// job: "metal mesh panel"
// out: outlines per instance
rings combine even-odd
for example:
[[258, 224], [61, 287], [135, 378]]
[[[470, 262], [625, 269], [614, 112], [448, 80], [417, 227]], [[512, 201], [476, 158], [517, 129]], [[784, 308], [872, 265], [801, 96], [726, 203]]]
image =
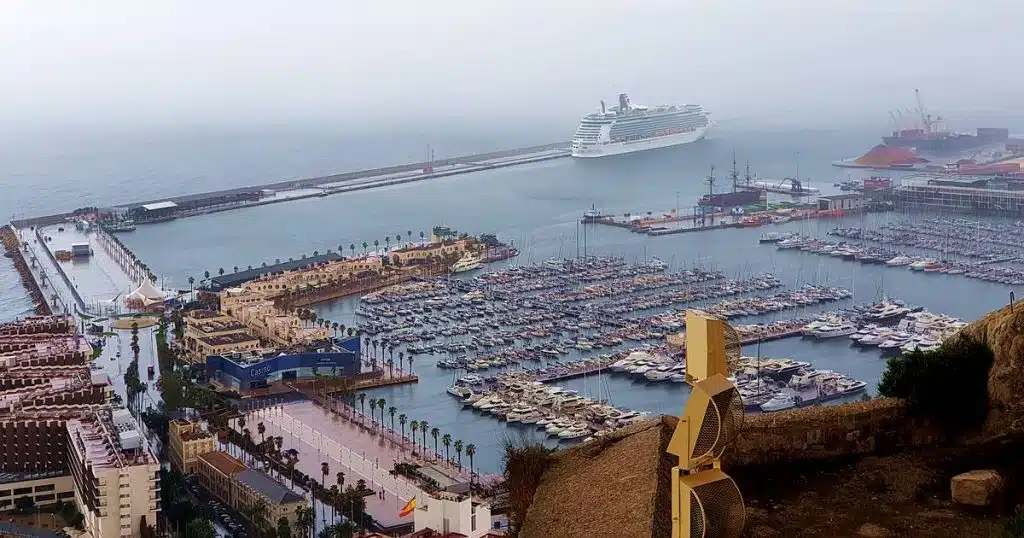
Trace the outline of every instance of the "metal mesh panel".
[[694, 493], [698, 497], [703, 518], [702, 525], [703, 534], [698, 536], [709, 538], [735, 538], [740, 536], [744, 525], [745, 515], [742, 496], [737, 486], [731, 478], [724, 478], [695, 488]]
[[690, 538], [705, 538], [705, 522], [704, 511], [699, 498], [693, 490], [688, 493], [690, 496]]
[[691, 457], [698, 458], [709, 454], [716, 447], [720, 434], [720, 416], [714, 400], [709, 400], [705, 412]]
[[726, 371], [725, 375], [731, 375], [736, 371], [741, 355], [741, 350], [742, 346], [740, 337], [736, 330], [728, 323], [723, 323], [725, 345], [726, 363]]
[[720, 430], [718, 442], [714, 449], [716, 456], [720, 455], [729, 443], [735, 440], [741, 430], [744, 414], [743, 401], [737, 388], [733, 387], [713, 396], [712, 400], [720, 416]]

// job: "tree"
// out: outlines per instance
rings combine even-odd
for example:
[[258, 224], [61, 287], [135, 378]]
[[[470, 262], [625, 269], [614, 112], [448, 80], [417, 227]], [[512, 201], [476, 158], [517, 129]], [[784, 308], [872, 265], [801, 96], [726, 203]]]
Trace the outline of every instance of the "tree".
[[237, 273], [238, 271], [238, 266], [233, 266], [233, 273]]
[[394, 432], [395, 430], [394, 423], [395, 425], [395, 416], [398, 409], [394, 406], [390, 406], [387, 411], [390, 417], [391, 421], [391, 431]]
[[340, 491], [338, 484], [334, 484], [329, 487], [330, 494], [329, 499], [330, 497], [332, 512], [332, 523], [337, 519], [336, 510], [336, 505]]
[[450, 462], [450, 451], [449, 451], [452, 441], [452, 437], [449, 433], [445, 433], [442, 437], [442, 445], [446, 448], [445, 460]]
[[339, 327], [339, 323], [337, 322], [332, 322], [331, 325], [332, 330], [335, 337], [337, 337]]
[[408, 369], [410, 374], [413, 372], [413, 368], [414, 356], [410, 355], [407, 359], [408, 365]]
[[309, 536], [314, 526], [315, 516], [314, 512], [309, 506], [299, 506], [296, 511], [296, 526], [302, 533], [303, 537]]
[[470, 463], [470, 483], [472, 487], [473, 469], [473, 458], [476, 452], [475, 444], [470, 443], [466, 447], [466, 454], [469, 459]]
[[188, 278], [188, 282], [190, 286], [190, 293], [192, 292], [193, 284], [194, 286], [195, 279], [193, 276], [189, 276]]
[[285, 455], [285, 465], [289, 472], [290, 478], [291, 487], [294, 487], [294, 469], [297, 464], [298, 460], [298, 452], [294, 449], [289, 449]]
[[[428, 421], [421, 421], [420, 427], [422, 435], [422, 439], [421, 448], [424, 453], [426, 449], [426, 437], [428, 433], [429, 429], [429, 425]], [[424, 456], [425, 459], [425, 453]]]
[[[248, 452], [249, 447], [252, 443], [252, 439], [251, 432], [248, 428], [244, 428], [242, 433], [244, 441], [243, 444], [243, 450]], [[244, 458], [244, 451], [243, 456]]]
[[456, 440], [454, 443], [454, 448], [457, 454], [457, 460], [458, 458], [457, 465], [461, 471], [461, 457], [464, 445], [462, 440]]
[[185, 533], [186, 538], [216, 538], [216, 533], [215, 533], [211, 523], [205, 519], [197, 518], [190, 520], [186, 526]]
[[379, 250], [379, 241], [375, 239], [373, 242], [375, 249], [375, 251]]
[[210, 276], [210, 272], [207, 270], [208, 271], [204, 271], [204, 278], [205, 280], [209, 280]]
[[289, 522], [286, 517], [280, 517], [277, 523], [277, 534], [278, 538], [291, 538], [291, 530]]
[[411, 438], [413, 446], [413, 452], [416, 448], [416, 434], [419, 428], [419, 421], [413, 420], [410, 425], [411, 425]]
[[[321, 475], [322, 473], [321, 487], [323, 490], [327, 490], [326, 481], [326, 477], [329, 473], [329, 464], [326, 462], [321, 462]], [[326, 510], [325, 509], [322, 519], [325, 527], [326, 527]]]
[[374, 412], [377, 406], [377, 400], [375, 399], [371, 399], [370, 402], [370, 409], [371, 411], [370, 416], [371, 420], [371, 424], [372, 426], [375, 422], [375, 412]]
[[384, 417], [386, 402], [384, 398], [380, 398], [377, 402], [378, 407], [381, 413], [381, 418], [380, 423], [382, 430], [384, 426]]
[[362, 246], [364, 254], [365, 254], [368, 247], [368, 245], [366, 241], [362, 242]]
[[266, 428], [263, 422], [259, 422], [257, 425], [257, 429], [259, 436], [260, 434], [261, 442], [261, 446], [264, 445], [265, 439]]
[[425, 233], [422, 231], [419, 232], [419, 236], [421, 240], [422, 241], [423, 241], [425, 237]]
[[362, 410], [362, 413], [365, 417], [365, 407], [366, 393], [361, 393], [358, 395], [358, 399]]
[[219, 268], [218, 273], [221, 276], [223, 276], [225, 272], [224, 268]]
[[431, 430], [431, 435], [434, 441], [435, 445], [435, 458], [439, 454], [438, 445], [438, 438], [440, 434], [439, 428], [435, 427]]
[[405, 427], [407, 420], [407, 416], [404, 414], [400, 414], [398, 418], [399, 423], [401, 427], [401, 432], [403, 441], [403, 443], [406, 438], [405, 433]]

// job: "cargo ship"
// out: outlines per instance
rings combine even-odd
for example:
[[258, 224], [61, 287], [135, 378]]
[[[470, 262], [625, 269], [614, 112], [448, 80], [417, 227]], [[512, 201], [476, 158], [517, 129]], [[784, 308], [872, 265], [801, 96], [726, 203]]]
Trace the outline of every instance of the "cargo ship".
[[[912, 148], [919, 152], [935, 154], [952, 153], [974, 149], [1001, 142], [1006, 142], [1009, 138], [1009, 131], [1005, 128], [977, 128], [976, 134], [958, 133], [940, 128], [941, 117], [930, 115], [921, 102], [920, 90], [914, 89], [917, 106], [915, 111], [909, 111], [906, 117], [899, 113], [889, 113], [897, 127], [889, 136], [883, 136], [882, 141], [885, 146], [899, 148]], [[901, 128], [904, 118], [910, 118], [915, 125], [909, 128]]]

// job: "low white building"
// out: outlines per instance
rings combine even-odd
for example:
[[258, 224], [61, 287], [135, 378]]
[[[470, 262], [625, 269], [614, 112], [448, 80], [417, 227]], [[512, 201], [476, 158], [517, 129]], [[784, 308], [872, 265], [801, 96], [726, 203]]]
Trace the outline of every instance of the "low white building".
[[450, 533], [456, 533], [464, 535], [470, 538], [481, 538], [487, 536], [491, 528], [491, 515], [489, 505], [475, 502], [468, 496], [446, 492], [439, 492], [417, 499], [417, 506], [414, 512], [414, 531], [429, 529], [443, 534]]

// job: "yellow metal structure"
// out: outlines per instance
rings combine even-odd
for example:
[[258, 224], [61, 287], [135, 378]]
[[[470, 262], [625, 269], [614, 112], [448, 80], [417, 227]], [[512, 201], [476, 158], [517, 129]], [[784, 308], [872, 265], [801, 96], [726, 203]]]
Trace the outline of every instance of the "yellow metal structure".
[[723, 321], [699, 311], [688, 311], [686, 318], [686, 341], [687, 379], [693, 389], [666, 450], [679, 458], [679, 464], [672, 469], [672, 538], [736, 538], [742, 532], [745, 514], [741, 493], [733, 480], [720, 469], [720, 457], [726, 446], [734, 440], [741, 427], [743, 406], [738, 390], [728, 378], [731, 357], [739, 352], [734, 330]]
[[726, 342], [726, 323], [722, 320], [708, 315], [701, 311], [691, 310], [686, 313], [686, 347], [687, 365], [686, 372], [688, 383], [694, 384], [717, 374], [727, 375]]

